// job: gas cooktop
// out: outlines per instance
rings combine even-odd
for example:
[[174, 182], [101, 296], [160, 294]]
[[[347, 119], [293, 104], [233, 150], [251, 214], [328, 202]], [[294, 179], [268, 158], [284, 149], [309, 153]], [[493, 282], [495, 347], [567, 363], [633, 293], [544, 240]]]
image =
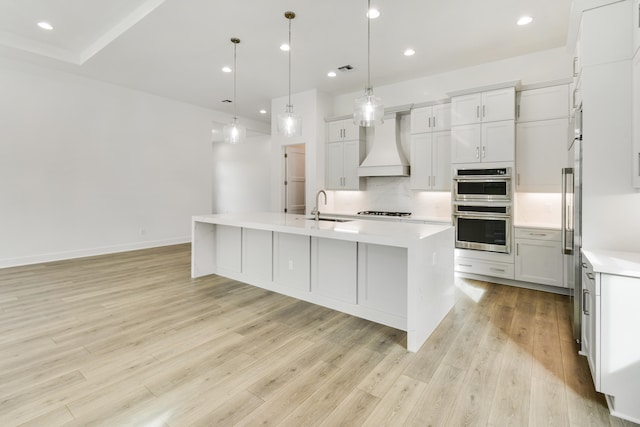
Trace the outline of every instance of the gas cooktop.
[[409, 216], [412, 214], [409, 212], [399, 212], [379, 211], [361, 211], [356, 214], [361, 215], [372, 215], [383, 216], [400, 217], [404, 217]]

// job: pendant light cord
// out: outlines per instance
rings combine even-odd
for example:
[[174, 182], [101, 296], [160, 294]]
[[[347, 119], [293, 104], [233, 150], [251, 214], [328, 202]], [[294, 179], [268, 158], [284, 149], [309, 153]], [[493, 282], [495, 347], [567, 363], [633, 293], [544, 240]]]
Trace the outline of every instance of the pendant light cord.
[[291, 17], [287, 19], [289, 20], [288, 44], [289, 46], [288, 57], [288, 70], [289, 74], [288, 89], [288, 108], [286, 109], [290, 110], [291, 108], [291, 23], [292, 17]]
[[371, 90], [370, 61], [371, 52], [370, 45], [370, 25], [371, 17], [369, 16], [371, 8], [370, 5], [370, 0], [368, 0], [367, 19], [367, 38], [368, 44], [367, 42], [368, 48], [367, 54], [368, 58], [368, 75], [367, 86], [366, 90], [369, 94]]
[[239, 43], [239, 40], [235, 39], [231, 39], [234, 44], [234, 72], [233, 70], [234, 76], [234, 97], [233, 101], [234, 109], [234, 124], [237, 120], [237, 115], [236, 94], [237, 70], [237, 43]]

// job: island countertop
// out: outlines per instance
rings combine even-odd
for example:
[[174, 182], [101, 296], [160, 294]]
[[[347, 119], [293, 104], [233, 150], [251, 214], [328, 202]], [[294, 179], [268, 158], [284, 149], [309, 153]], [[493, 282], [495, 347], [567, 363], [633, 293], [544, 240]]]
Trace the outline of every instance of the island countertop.
[[359, 219], [334, 221], [323, 220], [315, 221], [310, 216], [291, 214], [267, 212], [258, 213], [218, 214], [194, 215], [193, 221], [251, 228], [261, 230], [277, 231], [287, 233], [377, 244], [400, 247], [408, 247], [413, 243], [453, 227], [445, 224], [441, 225]]

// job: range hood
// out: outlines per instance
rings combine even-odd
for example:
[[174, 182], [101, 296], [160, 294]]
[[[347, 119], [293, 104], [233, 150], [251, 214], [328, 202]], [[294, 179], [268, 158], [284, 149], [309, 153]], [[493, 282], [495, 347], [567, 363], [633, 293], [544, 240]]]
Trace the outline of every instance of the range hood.
[[402, 150], [399, 137], [400, 133], [399, 118], [396, 112], [384, 115], [384, 124], [366, 129], [367, 142], [373, 142], [368, 154], [358, 169], [358, 176], [362, 177], [385, 176], [409, 176], [409, 164]]

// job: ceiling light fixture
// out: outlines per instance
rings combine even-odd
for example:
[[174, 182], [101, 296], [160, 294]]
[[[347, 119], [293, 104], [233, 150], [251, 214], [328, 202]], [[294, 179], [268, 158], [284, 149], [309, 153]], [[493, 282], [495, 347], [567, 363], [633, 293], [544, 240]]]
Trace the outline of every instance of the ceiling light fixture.
[[[372, 127], [383, 123], [384, 107], [380, 98], [374, 96], [370, 76], [370, 24], [371, 18], [367, 18], [367, 25], [367, 85], [365, 88], [364, 96], [355, 100], [353, 116], [354, 124], [364, 127]], [[367, 10], [371, 12], [370, 4], [370, 0], [368, 0], [368, 6]]]
[[404, 55], [407, 56], [413, 56], [415, 54], [415, 50], [414, 50], [410, 48], [404, 51]]
[[367, 14], [367, 17], [371, 19], [375, 19], [379, 17], [380, 16], [380, 12], [378, 9], [372, 8], [369, 7]]
[[330, 77], [336, 77], [336, 75], [337, 75], [335, 71], [331, 71], [327, 73], [327, 76]]
[[258, 112], [261, 114], [266, 114], [267, 112], [267, 110], [263, 109], [262, 109]]
[[234, 115], [232, 123], [224, 126], [223, 131], [224, 142], [232, 144], [236, 144], [240, 142], [244, 142], [246, 135], [246, 128], [238, 123], [236, 103], [236, 96], [237, 64], [237, 46], [240, 42], [240, 39], [236, 38], [231, 38], [230, 40], [234, 46], [234, 60], [233, 75], [234, 79], [233, 84], [233, 97]]
[[532, 22], [533, 18], [529, 16], [522, 16], [522, 17], [518, 19], [517, 24], [521, 26], [526, 25]]
[[280, 46], [280, 50], [287, 52], [291, 49], [290, 48], [289, 44], [284, 43]]
[[46, 30], [53, 30], [53, 26], [49, 23], [44, 21], [37, 23], [38, 27], [39, 27]]
[[288, 44], [289, 48], [288, 53], [288, 70], [289, 74], [288, 83], [288, 102], [286, 106], [285, 112], [278, 115], [277, 123], [278, 133], [286, 137], [301, 136], [301, 117], [293, 113], [293, 106], [291, 102], [291, 25], [291, 21], [296, 17], [295, 13], [291, 11], [288, 11], [283, 14], [289, 22]]
[[223, 72], [228, 73], [232, 72], [232, 69], [230, 67], [226, 66], [225, 65], [222, 69]]

